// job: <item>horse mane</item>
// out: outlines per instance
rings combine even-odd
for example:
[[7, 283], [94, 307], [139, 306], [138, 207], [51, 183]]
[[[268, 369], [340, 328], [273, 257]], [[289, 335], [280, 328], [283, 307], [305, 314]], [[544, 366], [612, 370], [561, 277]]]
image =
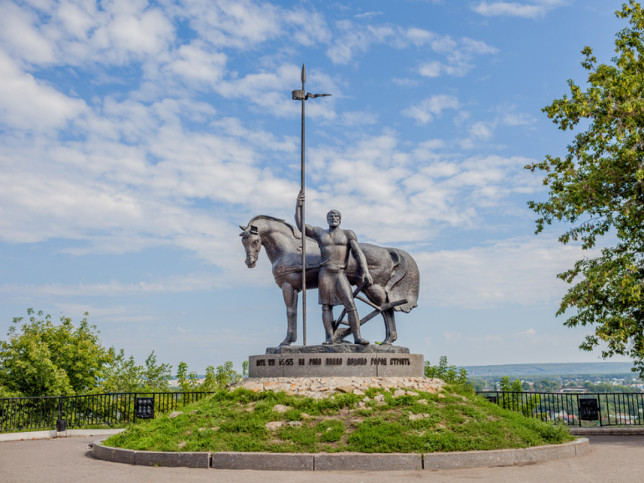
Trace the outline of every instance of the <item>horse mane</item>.
[[244, 231], [248, 230], [251, 225], [257, 220], [263, 220], [274, 221], [282, 224], [289, 228], [292, 232], [295, 238], [300, 239], [301, 237], [301, 232], [295, 227], [287, 222], [283, 219], [278, 218], [267, 215], [257, 215], [250, 220], [246, 227], [241, 227]]

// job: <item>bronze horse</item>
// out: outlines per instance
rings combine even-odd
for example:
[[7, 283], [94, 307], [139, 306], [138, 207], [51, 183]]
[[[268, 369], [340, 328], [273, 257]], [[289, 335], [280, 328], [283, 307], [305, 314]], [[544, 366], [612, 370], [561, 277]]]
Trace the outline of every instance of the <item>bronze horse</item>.
[[[275, 281], [282, 290], [287, 312], [287, 336], [280, 345], [289, 345], [297, 340], [297, 306], [298, 294], [302, 289], [301, 233], [298, 229], [281, 219], [264, 215], [260, 215], [251, 219], [246, 227], [240, 225], [242, 241], [246, 252], [246, 265], [253, 269], [263, 245], [272, 264], [272, 270]], [[360, 243], [361, 248], [365, 255], [374, 283], [362, 290], [372, 306], [378, 307], [384, 318], [386, 337], [382, 344], [392, 344], [397, 338], [394, 310], [409, 312], [417, 305], [419, 286], [419, 273], [416, 263], [408, 253], [400, 249], [380, 247], [372, 244]], [[306, 260], [306, 288], [317, 288], [318, 272], [321, 261], [319, 247], [315, 241], [308, 237]], [[346, 272], [349, 281], [354, 285], [360, 284], [361, 276], [356, 259], [350, 255]], [[348, 329], [338, 329], [334, 337], [339, 340], [349, 334]]]

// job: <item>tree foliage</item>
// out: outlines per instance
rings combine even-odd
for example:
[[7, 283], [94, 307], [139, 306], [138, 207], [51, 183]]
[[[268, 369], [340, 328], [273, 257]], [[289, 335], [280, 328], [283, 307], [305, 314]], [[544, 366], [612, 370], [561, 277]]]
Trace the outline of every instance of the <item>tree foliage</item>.
[[172, 365], [165, 363], [157, 363], [157, 358], [153, 350], [146, 360], [142, 369], [142, 382], [145, 388], [154, 391], [164, 391], [168, 389], [171, 376]]
[[539, 395], [535, 395], [529, 396], [523, 392], [523, 389], [521, 381], [517, 379], [512, 382], [508, 376], [503, 376], [499, 381], [501, 393], [499, 400], [499, 405], [504, 408], [512, 410], [520, 413], [527, 417], [532, 416], [534, 411], [541, 399]]
[[438, 365], [433, 367], [429, 361], [425, 361], [424, 372], [425, 377], [442, 379], [445, 382], [449, 384], [467, 384], [467, 371], [463, 368], [458, 368], [454, 365], [448, 365], [447, 356], [440, 356]]
[[147, 358], [144, 365], [137, 365], [133, 357], [127, 357], [122, 349], [118, 351], [114, 348], [106, 349], [101, 345], [96, 327], [87, 321], [87, 313], [76, 328], [69, 317], [61, 316], [58, 324], [54, 323], [50, 315], [27, 309], [28, 323], [21, 317], [15, 317], [8, 331], [6, 340], [0, 340], [0, 397], [37, 396], [52, 396], [104, 392], [160, 391], [168, 389], [171, 372], [170, 364], [158, 364], [154, 350]]
[[[158, 362], [153, 350], [142, 365], [137, 364], [133, 356], [128, 357], [123, 349], [118, 350], [113, 347], [106, 349], [101, 345], [96, 327], [88, 323], [87, 316], [75, 327], [70, 318], [61, 315], [59, 324], [54, 324], [50, 315], [27, 309], [28, 322], [24, 322], [22, 317], [15, 317], [5, 340], [0, 340], [0, 397], [41, 396], [54, 396], [87, 393], [144, 392], [167, 391], [172, 374], [172, 365]], [[232, 362], [228, 361], [216, 367], [207, 366], [205, 379], [200, 381], [196, 372], [188, 370], [188, 365], [182, 361], [178, 366], [176, 375], [180, 391], [215, 391], [241, 379], [242, 375], [234, 371]], [[247, 361], [243, 366], [243, 372], [247, 374]]]
[[109, 359], [103, 370], [103, 376], [100, 384], [96, 387], [95, 392], [148, 392], [168, 390], [172, 367], [168, 364], [158, 364], [154, 350], [147, 358], [144, 365], [137, 365], [133, 356], [127, 357], [123, 349], [118, 351], [112, 346], [108, 351]]
[[216, 391], [242, 379], [243, 376], [235, 371], [231, 361], [227, 361], [215, 368], [211, 365], [206, 367], [205, 376], [201, 382], [195, 372], [188, 372], [188, 365], [184, 362], [180, 362], [178, 368], [176, 376], [179, 388], [183, 391], [201, 391], [205, 392]]
[[570, 228], [559, 237], [560, 242], [580, 241], [583, 250], [590, 250], [598, 244], [603, 247], [599, 256], [583, 258], [575, 263], [574, 267], [557, 276], [572, 285], [562, 300], [556, 315], [572, 310], [564, 325], [571, 327], [594, 325], [594, 334], [588, 335], [579, 347], [586, 351], [601, 345], [603, 358], [618, 354], [631, 356], [635, 363], [635, 369], [644, 377], [644, 77], [644, 14], [639, 3], [632, 0], [615, 13], [630, 24], [616, 35], [614, 64], [598, 64], [590, 47], [584, 47], [582, 66], [589, 73], [585, 90], [569, 79], [570, 96], [565, 95], [543, 109], [551, 120], [562, 130], [584, 129], [575, 136], [563, 157], [547, 156], [544, 161], [527, 166], [532, 171], [539, 170], [545, 173], [543, 184], [549, 187], [548, 199], [543, 202], [530, 202], [529, 206], [541, 217], [536, 220], [537, 234], [554, 221], [570, 222]]
[[33, 309], [27, 309], [28, 322], [24, 322], [22, 317], [14, 318], [5, 340], [0, 341], [0, 384], [7, 393], [26, 396], [63, 395], [85, 392], [95, 387], [100, 379], [102, 366], [108, 359], [108, 354], [100, 344], [96, 327], [89, 324], [85, 316], [76, 328], [69, 317], [61, 316], [59, 325], [53, 323], [50, 315], [44, 315], [42, 311], [35, 313]]
[[182, 361], [178, 364], [176, 376], [175, 376], [177, 380], [179, 388], [182, 392], [187, 392], [195, 389], [191, 388], [188, 379], [188, 364]]

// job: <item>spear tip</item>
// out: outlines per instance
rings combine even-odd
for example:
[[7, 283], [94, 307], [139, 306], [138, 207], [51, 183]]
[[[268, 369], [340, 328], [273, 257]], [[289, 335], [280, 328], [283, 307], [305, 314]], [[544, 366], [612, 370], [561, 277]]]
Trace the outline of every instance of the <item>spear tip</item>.
[[302, 66], [301, 77], [302, 84], [306, 82], [306, 69], [304, 63]]

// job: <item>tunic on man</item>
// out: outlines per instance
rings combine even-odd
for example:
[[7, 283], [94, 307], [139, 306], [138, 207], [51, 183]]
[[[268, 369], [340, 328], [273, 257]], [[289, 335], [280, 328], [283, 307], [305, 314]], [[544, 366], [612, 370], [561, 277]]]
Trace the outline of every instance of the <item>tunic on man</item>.
[[347, 293], [351, 294], [351, 286], [345, 274], [345, 267], [338, 267], [321, 265], [318, 277], [318, 303], [321, 305], [332, 305], [330, 306], [345, 305], [350, 301], [345, 300]]

